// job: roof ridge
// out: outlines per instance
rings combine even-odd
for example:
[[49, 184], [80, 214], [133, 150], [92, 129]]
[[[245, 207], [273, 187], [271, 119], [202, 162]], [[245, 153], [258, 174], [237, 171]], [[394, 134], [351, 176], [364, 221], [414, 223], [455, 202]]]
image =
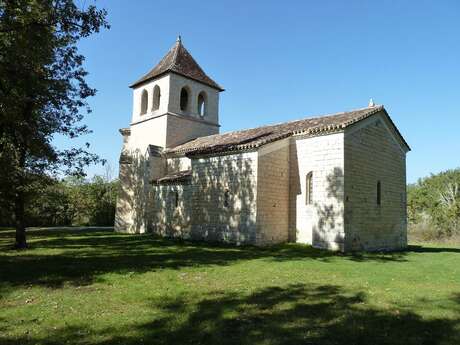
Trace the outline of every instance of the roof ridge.
[[229, 150], [238, 150], [258, 147], [266, 143], [290, 136], [297, 135], [305, 133], [315, 135], [322, 133], [339, 131], [380, 111], [385, 110], [383, 104], [378, 106], [368, 107], [318, 116], [308, 117], [302, 119], [257, 127], [201, 137], [196, 138], [165, 150], [165, 154], [183, 154], [201, 152], [219, 152]]
[[181, 40], [176, 40], [176, 42], [172, 49], [174, 49], [174, 54], [171, 63], [168, 68], [169, 69], [173, 69], [176, 64], [177, 56], [178, 56], [178, 52], [180, 48], [181, 44]]
[[384, 106], [382, 105], [377, 105], [373, 107], [366, 107], [339, 112], [328, 114], [314, 115], [311, 117], [305, 117], [294, 120], [292, 120], [265, 125], [253, 127], [245, 129], [226, 132], [218, 134], [214, 134], [206, 137], [225, 135], [226, 134], [243, 132], [257, 129], [273, 127], [274, 126], [285, 125], [300, 121], [320, 119], [342, 115], [359, 111], [370, 110], [375, 111], [378, 107], [380, 111]]
[[307, 117], [295, 120], [292, 120], [275, 124], [273, 125], [278, 125], [292, 123], [299, 121], [308, 120], [312, 120], [322, 118], [332, 117], [342, 115], [349, 113], [366, 110], [377, 110], [374, 108], [383, 108], [383, 105], [377, 105], [373, 107], [366, 107], [354, 109], [346, 111], [338, 112], [329, 114], [315, 115], [312, 117]]

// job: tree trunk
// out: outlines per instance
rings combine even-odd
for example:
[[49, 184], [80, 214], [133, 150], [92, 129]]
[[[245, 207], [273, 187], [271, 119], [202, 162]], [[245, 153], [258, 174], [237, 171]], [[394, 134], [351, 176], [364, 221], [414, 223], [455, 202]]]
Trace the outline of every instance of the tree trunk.
[[16, 235], [14, 248], [19, 249], [27, 249], [26, 234], [25, 224], [24, 209], [24, 196], [22, 192], [19, 192], [15, 200], [14, 210]]
[[16, 195], [14, 201], [14, 214], [16, 234], [15, 239], [15, 243], [14, 247], [17, 249], [26, 249], [27, 247], [26, 237], [25, 216], [25, 200], [24, 189], [26, 181], [25, 178], [25, 172], [26, 152], [24, 146], [20, 146], [19, 150], [18, 169], [18, 173], [17, 186], [20, 188], [17, 188]]
[[[24, 189], [26, 186], [27, 181], [26, 176], [26, 158], [27, 150], [26, 148], [30, 146], [30, 132], [28, 126], [22, 126], [15, 141], [18, 151], [18, 158], [16, 182], [16, 193], [14, 201], [14, 213], [16, 234], [14, 247], [17, 249], [27, 249], [25, 221], [25, 194]], [[27, 125], [32, 117], [32, 112], [34, 104], [31, 100], [34, 97], [27, 97], [28, 100], [25, 105], [22, 118]]]

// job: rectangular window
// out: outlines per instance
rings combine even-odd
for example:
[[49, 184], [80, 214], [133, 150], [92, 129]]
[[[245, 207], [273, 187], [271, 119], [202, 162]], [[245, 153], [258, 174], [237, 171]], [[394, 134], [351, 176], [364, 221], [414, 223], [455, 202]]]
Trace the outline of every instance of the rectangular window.
[[381, 183], [379, 180], [377, 183], [377, 205], [381, 206]]
[[224, 193], [224, 207], [227, 208], [230, 206], [230, 192], [227, 188]]
[[174, 205], [175, 208], [178, 208], [179, 204], [179, 195], [178, 191], [174, 191], [173, 197]]

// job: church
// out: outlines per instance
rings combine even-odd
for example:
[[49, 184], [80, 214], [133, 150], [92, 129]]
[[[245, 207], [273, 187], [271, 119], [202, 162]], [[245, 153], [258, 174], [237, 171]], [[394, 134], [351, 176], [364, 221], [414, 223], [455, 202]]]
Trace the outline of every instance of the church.
[[119, 232], [136, 233], [150, 232], [163, 237], [263, 246], [286, 242], [307, 243], [319, 248], [344, 251], [358, 251], [398, 250], [407, 247], [406, 194], [406, 154], [410, 148], [383, 106], [370, 102], [367, 107], [333, 114], [309, 117], [293, 121], [219, 134], [219, 93], [225, 90], [206, 74], [186, 49], [179, 37], [171, 49], [153, 69], [130, 86], [133, 91], [133, 111], [129, 127], [121, 129], [123, 144], [119, 162], [120, 189], [116, 207], [115, 230]]

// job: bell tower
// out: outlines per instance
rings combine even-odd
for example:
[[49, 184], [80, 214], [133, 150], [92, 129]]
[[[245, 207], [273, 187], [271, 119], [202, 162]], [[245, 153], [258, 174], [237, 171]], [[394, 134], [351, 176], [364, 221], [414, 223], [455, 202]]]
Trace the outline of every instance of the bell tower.
[[123, 232], [145, 232], [147, 215], [150, 208], [149, 203], [151, 201], [149, 183], [150, 179], [161, 177], [164, 172], [166, 163], [162, 153], [164, 149], [176, 146], [196, 138], [219, 133], [219, 119], [218, 115], [219, 93], [225, 90], [206, 74], [183, 45], [180, 36], [169, 51], [154, 68], [130, 86], [133, 91], [133, 103], [130, 127], [119, 130], [123, 137], [123, 146], [120, 158], [120, 167], [119, 171], [120, 189], [116, 207], [115, 230]]
[[154, 68], [130, 86], [133, 90], [133, 109], [130, 127], [130, 138], [127, 140], [129, 151], [138, 150], [143, 153], [151, 145], [166, 148], [172, 147], [198, 137], [219, 133], [219, 120], [218, 116], [219, 94], [223, 89], [205, 73], [183, 45], [180, 36], [170, 50]]

